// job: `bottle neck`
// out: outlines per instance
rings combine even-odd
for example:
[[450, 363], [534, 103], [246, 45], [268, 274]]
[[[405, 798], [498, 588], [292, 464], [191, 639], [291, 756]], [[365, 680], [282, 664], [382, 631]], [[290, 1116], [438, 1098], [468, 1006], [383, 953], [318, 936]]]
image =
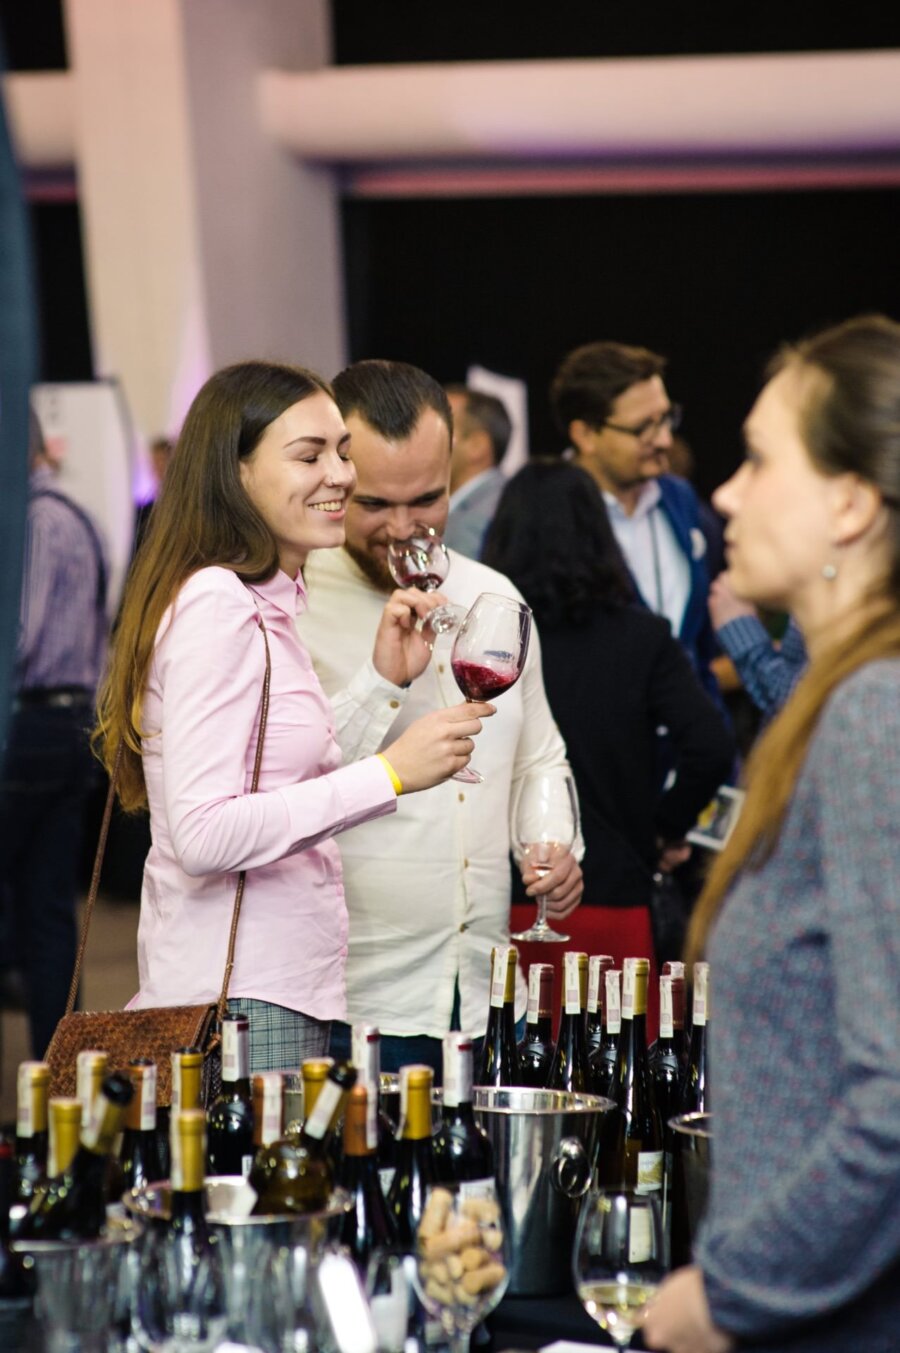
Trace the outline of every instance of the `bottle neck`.
[[526, 1024], [525, 1041], [547, 1043], [552, 1040], [552, 1015], [548, 1012], [537, 1015], [534, 1020], [529, 1019]]
[[430, 1141], [432, 1133], [431, 1106], [431, 1086], [430, 1081], [428, 1083], [409, 1085], [406, 1092], [406, 1099], [401, 1126], [400, 1142], [413, 1142]]
[[249, 1096], [250, 1061], [249, 1056], [249, 1022], [245, 1019], [225, 1019], [222, 1024], [222, 1049], [221, 1072], [223, 1091], [235, 1094], [243, 1094]]

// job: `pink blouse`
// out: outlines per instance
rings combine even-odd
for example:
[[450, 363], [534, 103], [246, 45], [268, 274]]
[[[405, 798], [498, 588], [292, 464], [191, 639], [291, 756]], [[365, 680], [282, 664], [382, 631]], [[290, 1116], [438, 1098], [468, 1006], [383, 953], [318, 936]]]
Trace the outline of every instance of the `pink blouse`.
[[[216, 1000], [221, 988], [238, 871], [248, 870], [229, 995], [262, 999], [326, 1020], [345, 1016], [344, 970], [348, 927], [336, 833], [396, 809], [396, 797], [385, 767], [373, 757], [341, 768], [332, 710], [296, 632], [295, 616], [306, 604], [302, 583], [279, 571], [271, 581], [246, 587], [230, 570], [212, 566], [199, 571], [186, 582], [160, 624], [143, 703], [143, 764], [149, 802], [152, 844], [144, 870], [138, 938], [139, 991], [131, 1006], [190, 1004]], [[258, 794], [250, 795], [265, 666], [260, 614], [266, 624], [272, 663], [270, 703]]]

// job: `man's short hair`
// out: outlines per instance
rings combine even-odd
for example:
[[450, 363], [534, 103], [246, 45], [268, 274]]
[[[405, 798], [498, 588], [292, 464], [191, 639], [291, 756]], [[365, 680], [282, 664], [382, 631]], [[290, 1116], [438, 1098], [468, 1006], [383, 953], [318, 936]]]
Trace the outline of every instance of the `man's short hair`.
[[446, 387], [446, 393], [465, 397], [465, 416], [487, 433], [491, 443], [494, 465], [498, 466], [502, 461], [507, 451], [512, 432], [512, 423], [506, 407], [499, 398], [481, 391], [471, 389], [461, 384], [451, 384]]
[[606, 421], [618, 396], [633, 385], [663, 373], [667, 359], [647, 349], [613, 342], [594, 342], [575, 349], [564, 358], [551, 383], [550, 400], [559, 430], [566, 436], [571, 422], [580, 419], [591, 427], [599, 428]]
[[352, 364], [337, 375], [332, 384], [336, 401], [344, 418], [355, 412], [386, 441], [405, 441], [412, 433], [424, 412], [429, 409], [436, 411], [447, 426], [448, 434], [452, 439], [453, 421], [451, 407], [443, 387], [422, 369], [404, 362], [371, 358]]

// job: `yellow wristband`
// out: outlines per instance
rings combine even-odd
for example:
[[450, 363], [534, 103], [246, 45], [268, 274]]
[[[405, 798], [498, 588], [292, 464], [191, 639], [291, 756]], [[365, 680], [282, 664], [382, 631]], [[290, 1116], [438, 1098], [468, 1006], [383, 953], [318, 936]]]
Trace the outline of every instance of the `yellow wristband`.
[[381, 761], [385, 768], [390, 778], [393, 787], [398, 797], [403, 794], [403, 785], [392, 765], [384, 755], [379, 753], [376, 758]]

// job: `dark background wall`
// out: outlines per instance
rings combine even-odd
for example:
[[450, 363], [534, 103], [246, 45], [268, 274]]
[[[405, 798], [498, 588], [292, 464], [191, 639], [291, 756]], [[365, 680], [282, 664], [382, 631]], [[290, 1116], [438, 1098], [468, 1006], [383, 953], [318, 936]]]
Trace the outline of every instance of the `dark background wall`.
[[[670, 390], [686, 407], [685, 435], [698, 457], [698, 482], [707, 490], [730, 470], [738, 454], [740, 425], [755, 392], [764, 360], [778, 342], [861, 310], [878, 308], [900, 318], [900, 286], [894, 255], [900, 230], [900, 193], [866, 188], [858, 191], [346, 201], [343, 214], [351, 356], [397, 356], [422, 364], [442, 380], [459, 380], [473, 361], [527, 380], [531, 393], [531, 436], [536, 451], [561, 445], [547, 410], [546, 387], [557, 361], [570, 347], [593, 338], [613, 337], [654, 347], [670, 356]], [[457, 0], [445, 7], [411, 0], [332, 0], [334, 55], [338, 63], [883, 48], [900, 46], [900, 8], [865, 0], [826, 18], [820, 6], [758, 5], [737, 23], [731, 7], [568, 0], [548, 11], [546, 4], [486, 5], [483, 0]], [[43, 380], [85, 379], [92, 374], [77, 202], [42, 201], [30, 204], [39, 288]], [[60, 0], [0, 0], [10, 69], [62, 68], [68, 64]]]
[[[883, 310], [900, 319], [900, 280], [894, 258], [900, 223], [900, 195], [896, 190], [448, 199], [347, 200], [344, 210], [351, 357], [393, 356], [421, 364], [441, 380], [459, 380], [474, 362], [529, 382], [531, 449], [548, 452], [563, 445], [548, 412], [546, 389], [555, 366], [569, 348], [591, 339], [612, 338], [646, 345], [670, 356], [669, 391], [686, 406], [684, 435], [698, 457], [697, 484], [707, 492], [731, 471], [740, 453], [740, 426], [757, 389], [765, 360], [780, 342], [863, 310]], [[442, 8], [405, 0], [360, 4], [336, 0], [332, 9], [337, 63], [857, 49], [900, 46], [900, 13], [893, 6], [861, 4], [825, 17], [820, 6], [756, 6], [737, 22], [733, 7], [657, 4], [625, 5], [571, 0], [548, 11], [546, 5], [491, 6], [466, 0]]]

